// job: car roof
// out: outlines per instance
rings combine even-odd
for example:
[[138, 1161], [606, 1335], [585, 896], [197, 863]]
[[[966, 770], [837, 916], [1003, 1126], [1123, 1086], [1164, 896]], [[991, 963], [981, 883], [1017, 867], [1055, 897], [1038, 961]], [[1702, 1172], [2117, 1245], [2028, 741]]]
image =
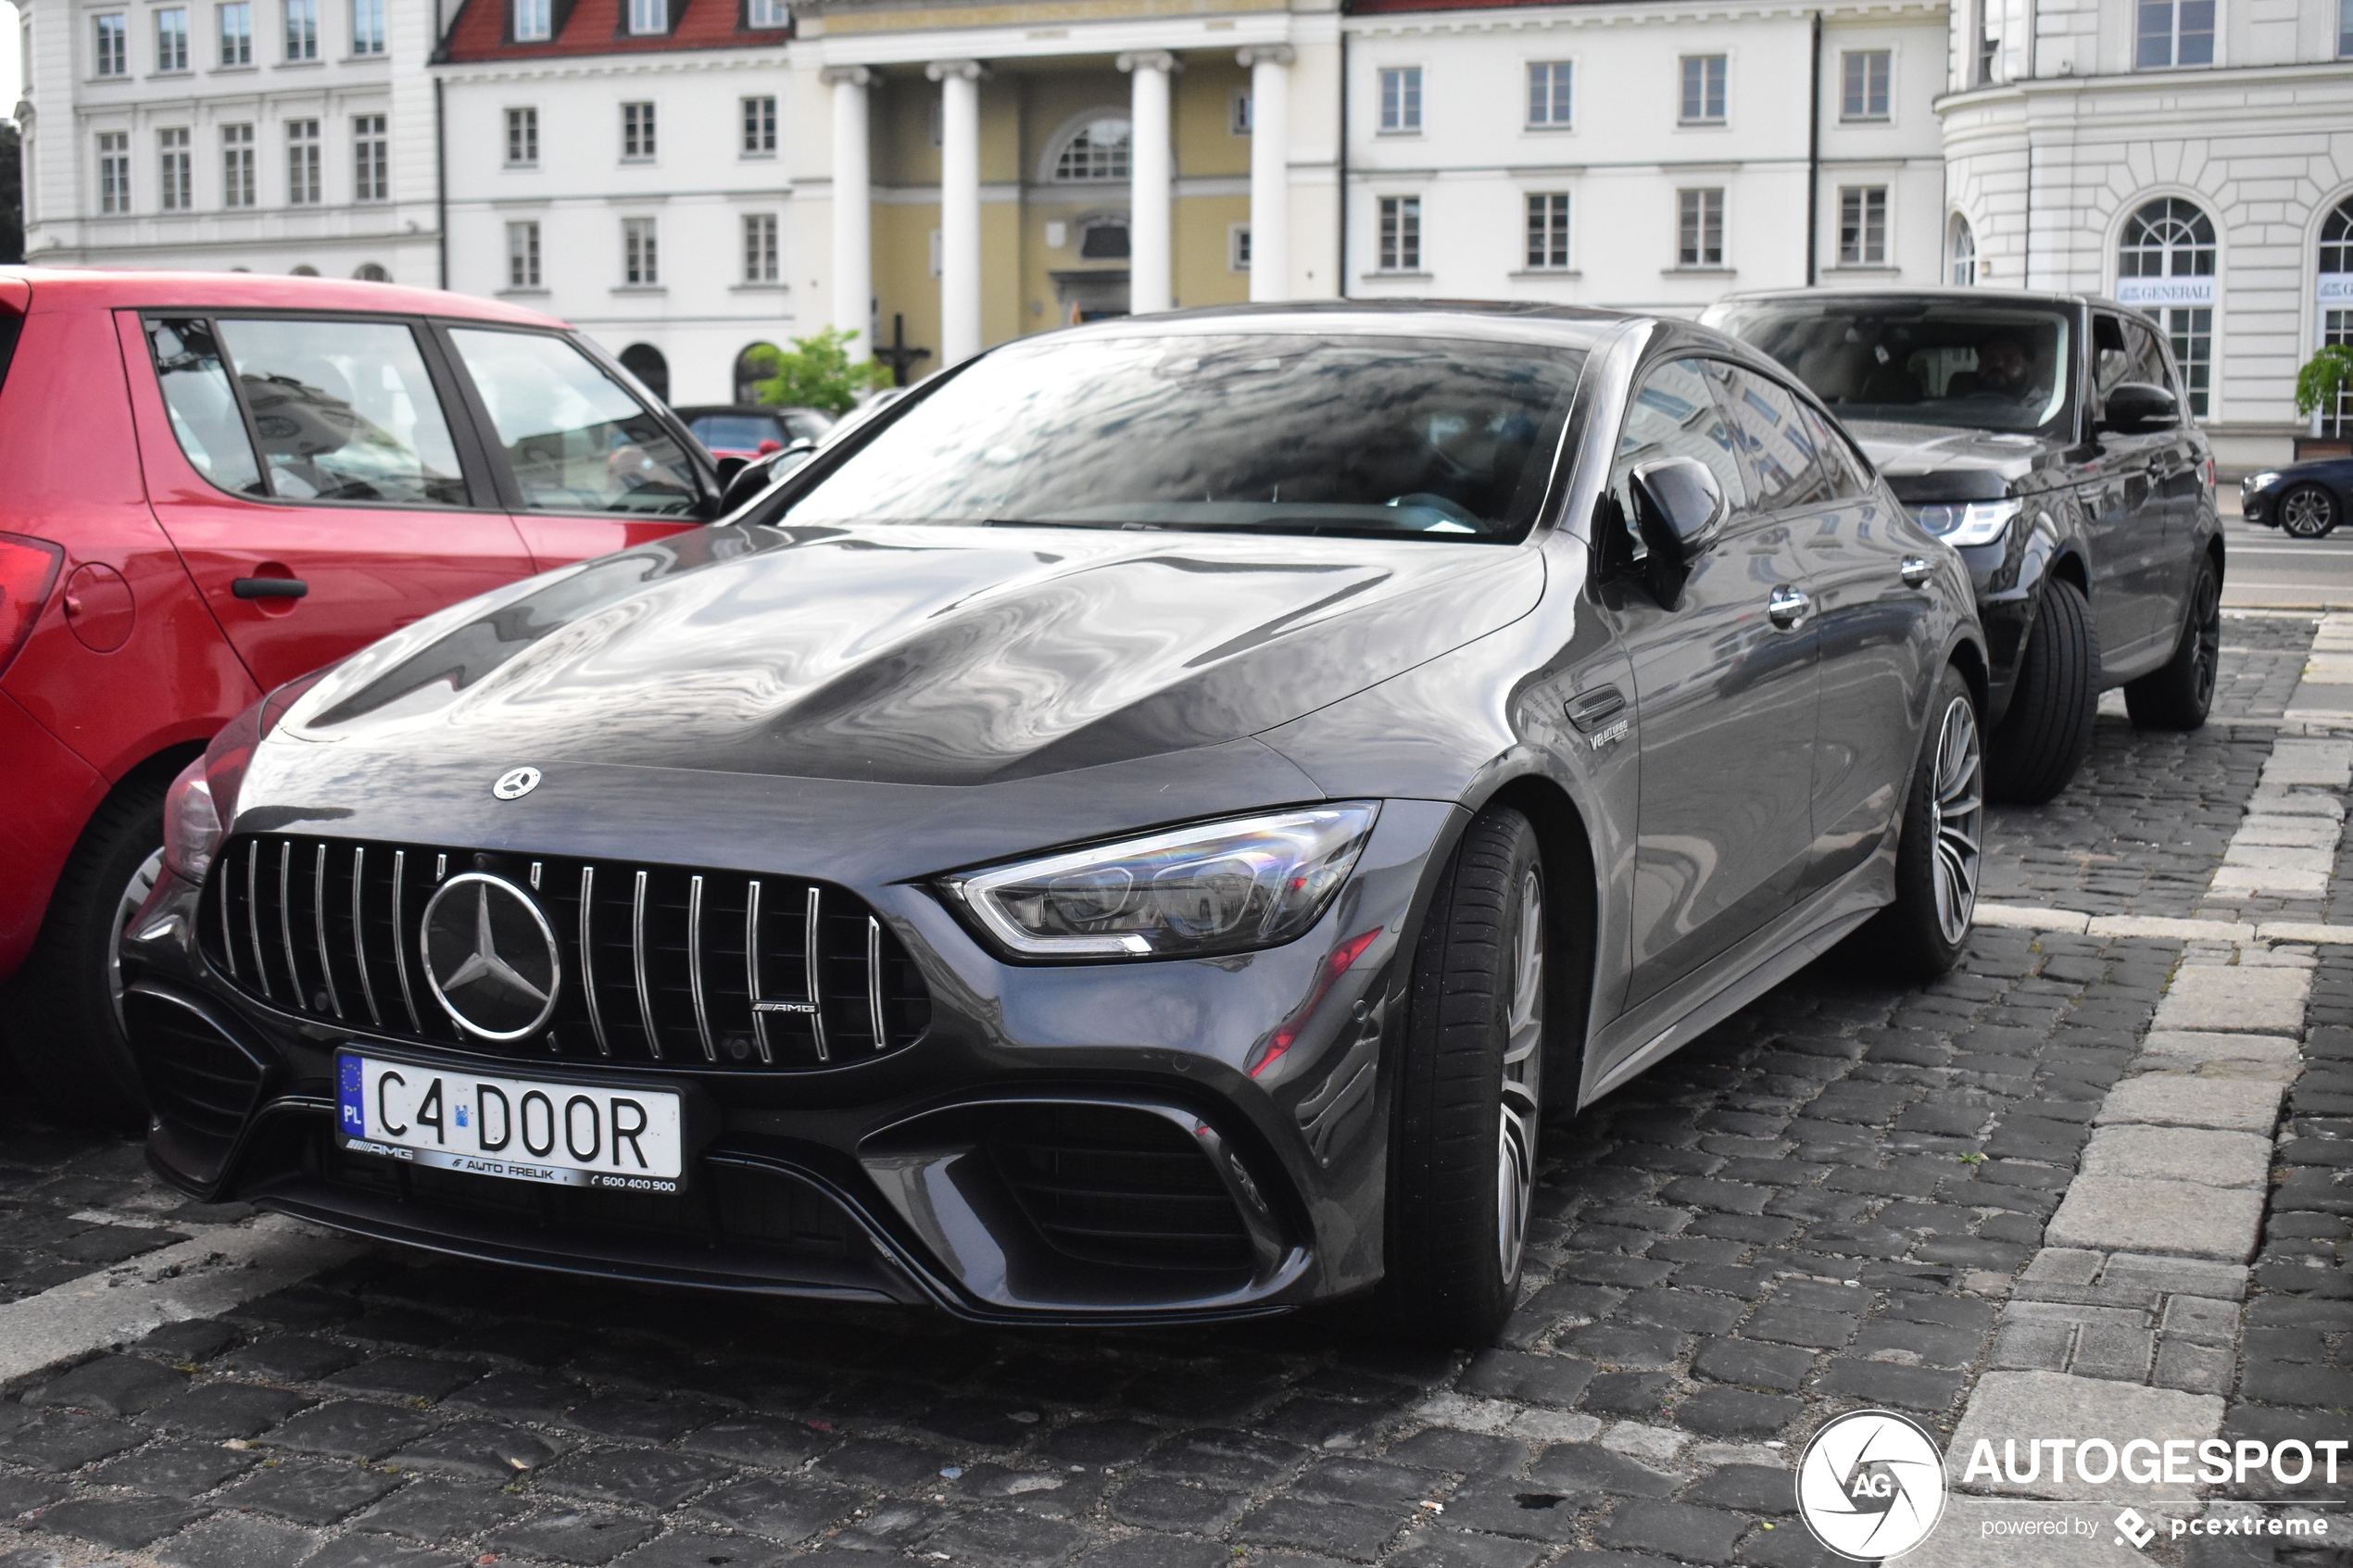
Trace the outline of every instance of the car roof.
[[27, 266], [0, 268], [0, 284], [12, 280], [31, 286], [31, 310], [123, 307], [250, 308], [301, 309], [431, 316], [541, 327], [561, 327], [563, 323], [545, 314], [465, 295], [383, 282], [238, 272], [108, 270]]
[[1746, 291], [1720, 296], [1717, 305], [1769, 300], [1801, 300], [1812, 303], [1832, 304], [1856, 300], [1898, 299], [1942, 303], [1986, 302], [2011, 305], [2087, 305], [2131, 312], [2138, 309], [2101, 295], [2073, 292], [1993, 288], [1981, 286], [1931, 285], [1907, 287], [1862, 287], [1836, 289], [1793, 289]]

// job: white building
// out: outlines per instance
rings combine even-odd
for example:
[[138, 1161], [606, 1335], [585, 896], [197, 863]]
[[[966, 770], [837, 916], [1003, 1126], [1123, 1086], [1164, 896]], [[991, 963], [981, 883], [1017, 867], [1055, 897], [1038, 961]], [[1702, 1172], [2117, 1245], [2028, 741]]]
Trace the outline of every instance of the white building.
[[2239, 468], [2284, 460], [2305, 425], [2293, 411], [2296, 370], [2321, 343], [2353, 337], [2353, 6], [2330, 0], [1979, 0], [1955, 9], [1950, 90], [1939, 99], [1953, 218], [1947, 243], [1961, 278], [1994, 283], [2099, 291], [2144, 307], [2165, 323], [2223, 463]]
[[16, 114], [22, 129], [28, 259], [35, 262], [311, 272], [430, 284], [439, 280], [432, 82], [423, 68], [435, 42], [431, 8], [409, 0], [26, 0], [20, 8], [24, 83]]
[[1790, 286], [1930, 283], [1939, 279], [1944, 217], [1942, 158], [1932, 101], [1945, 76], [1947, 14], [1942, 0], [1836, 0], [1811, 12], [1756, 0], [1634, 0], [1465, 7], [1437, 0], [1358, 0], [1344, 25], [1349, 41], [1347, 283], [1350, 294], [1527, 299], [1695, 313], [1729, 290]]

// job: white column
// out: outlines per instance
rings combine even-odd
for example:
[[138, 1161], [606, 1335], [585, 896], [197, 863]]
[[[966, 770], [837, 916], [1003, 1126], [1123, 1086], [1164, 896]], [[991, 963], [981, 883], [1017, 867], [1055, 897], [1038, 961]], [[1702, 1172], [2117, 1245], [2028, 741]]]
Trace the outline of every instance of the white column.
[[941, 214], [941, 368], [956, 365], [982, 348], [981, 305], [980, 183], [977, 136], [977, 86], [985, 69], [975, 60], [953, 60], [930, 63], [925, 73], [942, 87]]
[[1179, 62], [1167, 51], [1142, 51], [1120, 54], [1116, 65], [1132, 77], [1130, 239], [1131, 251], [1130, 311], [1138, 315], [1169, 310], [1173, 301], [1172, 224], [1173, 169], [1170, 78]]
[[1238, 62], [1252, 71], [1252, 129], [1250, 230], [1251, 248], [1250, 297], [1252, 302], [1279, 301], [1290, 297], [1289, 259], [1288, 73], [1296, 55], [1290, 44], [1247, 47], [1238, 53]]
[[826, 67], [821, 79], [832, 88], [832, 189], [833, 325], [842, 332], [858, 334], [849, 350], [853, 362], [873, 354], [872, 204], [867, 89], [874, 74], [864, 66]]

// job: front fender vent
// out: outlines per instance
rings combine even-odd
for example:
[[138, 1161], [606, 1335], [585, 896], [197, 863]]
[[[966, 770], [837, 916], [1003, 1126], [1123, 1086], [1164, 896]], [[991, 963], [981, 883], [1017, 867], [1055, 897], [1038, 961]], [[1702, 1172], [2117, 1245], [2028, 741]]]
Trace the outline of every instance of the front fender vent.
[[[830, 884], [761, 874], [279, 834], [238, 834], [218, 857], [205, 885], [199, 926], [202, 947], [214, 971], [248, 997], [284, 1012], [374, 1035], [541, 1060], [564, 1060], [699, 1071], [799, 1072], [855, 1063], [912, 1045], [930, 1022], [929, 994], [903, 946], [861, 898]], [[535, 902], [556, 936], [560, 976], [552, 1014], [526, 1038], [496, 1042], [462, 1027], [436, 999], [426, 978], [421, 922], [438, 884], [465, 871], [497, 874]]]

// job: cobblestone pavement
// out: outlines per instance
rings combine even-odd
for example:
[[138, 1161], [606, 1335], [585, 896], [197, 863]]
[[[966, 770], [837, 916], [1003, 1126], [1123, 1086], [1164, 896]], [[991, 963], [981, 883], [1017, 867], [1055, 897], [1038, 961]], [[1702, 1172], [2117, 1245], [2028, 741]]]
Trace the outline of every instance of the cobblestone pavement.
[[[1960, 971], [1924, 989], [1881, 985], [1837, 953], [1574, 1122], [1549, 1128], [1527, 1296], [1498, 1347], [1467, 1358], [1401, 1352], [1332, 1312], [1221, 1329], [1088, 1333], [977, 1329], [916, 1311], [837, 1309], [601, 1286], [377, 1249], [313, 1280], [17, 1381], [0, 1405], [0, 1564], [289, 1565], [924, 1563], [1163, 1568], [1379, 1562], [1431, 1568], [1829, 1562], [1793, 1514], [1792, 1458], [1823, 1417], [1869, 1404], [1912, 1412], [1949, 1436], [1992, 1358], [1995, 1332], [2071, 1183], [2100, 1108], [2133, 1061], [2188, 943], [1981, 927]], [[2108, 719], [2084, 777], [2050, 808], [1997, 813], [1986, 896], [2096, 913], [2188, 915], [2234, 832], [2272, 737], [2310, 621], [2233, 619], [2222, 721], [2191, 736], [2141, 736]], [[2353, 948], [2320, 948], [2307, 1057], [2276, 1144], [2271, 1222], [2254, 1270], [2225, 1435], [2343, 1429], [2353, 1389], [2344, 1244], [2353, 1200]], [[141, 1171], [134, 1151], [0, 1120], [0, 1270], [13, 1298], [240, 1218], [181, 1205]]]

